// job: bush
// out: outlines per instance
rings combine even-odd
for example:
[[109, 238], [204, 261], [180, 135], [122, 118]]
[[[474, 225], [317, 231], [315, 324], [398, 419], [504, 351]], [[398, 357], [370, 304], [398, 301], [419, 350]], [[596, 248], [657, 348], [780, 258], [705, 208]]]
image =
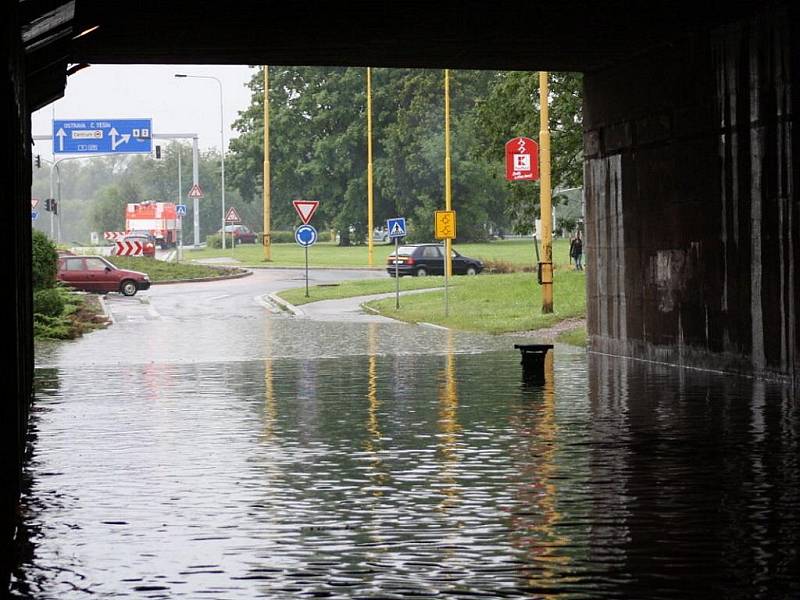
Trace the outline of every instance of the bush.
[[32, 280], [34, 290], [51, 288], [55, 285], [57, 272], [58, 255], [55, 245], [49, 240], [45, 234], [37, 230], [33, 230], [32, 235]]
[[[222, 249], [222, 238], [220, 234], [213, 234], [206, 237], [206, 243], [208, 248]], [[230, 248], [234, 246], [234, 241], [233, 234], [226, 234], [226, 248]]]
[[271, 239], [272, 243], [295, 243], [294, 232], [292, 231], [273, 231], [271, 234]]
[[63, 313], [65, 306], [65, 302], [59, 289], [55, 288], [48, 288], [34, 291], [33, 302], [34, 313], [50, 317], [57, 317]]
[[484, 271], [490, 273], [513, 273], [522, 270], [509, 261], [501, 260], [482, 260], [484, 267]]

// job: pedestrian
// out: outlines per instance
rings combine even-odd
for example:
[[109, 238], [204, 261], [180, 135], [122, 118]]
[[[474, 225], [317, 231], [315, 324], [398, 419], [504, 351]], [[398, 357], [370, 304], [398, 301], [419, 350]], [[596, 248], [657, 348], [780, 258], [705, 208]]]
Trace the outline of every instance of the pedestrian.
[[570, 243], [570, 257], [574, 262], [576, 270], [583, 270], [582, 263], [582, 255], [583, 253], [581, 235], [579, 230], [572, 239]]

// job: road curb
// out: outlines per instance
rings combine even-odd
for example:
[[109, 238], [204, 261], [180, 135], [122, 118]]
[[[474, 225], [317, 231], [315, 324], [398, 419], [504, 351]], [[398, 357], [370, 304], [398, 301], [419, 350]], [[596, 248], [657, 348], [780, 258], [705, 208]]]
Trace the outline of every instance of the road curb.
[[277, 305], [282, 309], [293, 314], [295, 316], [300, 317], [306, 315], [301, 309], [279, 297], [276, 293], [271, 293], [266, 295], [270, 302]]
[[104, 315], [108, 320], [110, 324], [114, 324], [115, 320], [112, 314], [108, 309], [105, 299], [105, 295], [98, 295], [98, 300]]
[[218, 277], [209, 277], [188, 279], [176, 280], [168, 280], [155, 282], [151, 282], [151, 286], [160, 285], [186, 283], [211, 282], [215, 281], [237, 279], [247, 277], [253, 275], [253, 271], [248, 269], [243, 272], [231, 275], [226, 275]]

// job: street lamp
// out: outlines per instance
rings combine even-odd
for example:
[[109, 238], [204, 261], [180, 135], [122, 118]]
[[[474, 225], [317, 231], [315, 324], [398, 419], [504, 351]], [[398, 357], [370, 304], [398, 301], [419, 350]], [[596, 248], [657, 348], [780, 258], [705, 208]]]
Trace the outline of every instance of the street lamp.
[[223, 102], [223, 92], [222, 83], [217, 77], [200, 75], [174, 74], [175, 78], [192, 78], [211, 79], [216, 81], [219, 86], [220, 118], [221, 159], [221, 192], [222, 214], [222, 249], [226, 250], [225, 221], [225, 154], [224, 131]]

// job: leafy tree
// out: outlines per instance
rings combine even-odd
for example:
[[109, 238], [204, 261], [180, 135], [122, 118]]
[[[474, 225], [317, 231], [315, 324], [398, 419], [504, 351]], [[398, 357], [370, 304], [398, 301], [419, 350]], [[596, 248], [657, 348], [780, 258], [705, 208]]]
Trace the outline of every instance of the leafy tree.
[[32, 233], [32, 281], [34, 290], [39, 290], [54, 287], [56, 279], [58, 255], [55, 246], [44, 233], [34, 230]]

